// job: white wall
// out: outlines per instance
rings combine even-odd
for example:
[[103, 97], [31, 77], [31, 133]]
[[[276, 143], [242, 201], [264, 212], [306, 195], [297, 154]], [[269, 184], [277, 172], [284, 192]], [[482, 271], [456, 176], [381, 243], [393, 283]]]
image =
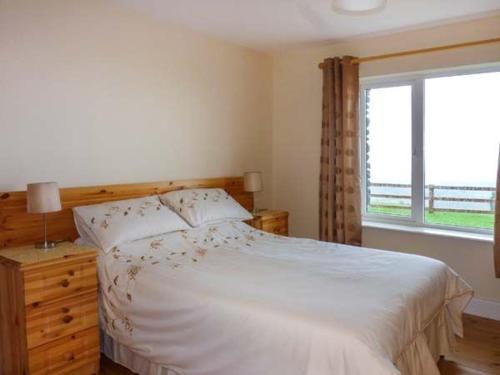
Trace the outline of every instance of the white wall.
[[24, 189], [27, 182], [55, 180], [62, 186], [73, 186], [172, 179], [240, 175], [246, 170], [264, 170], [267, 190], [262, 204], [270, 200], [271, 180], [272, 61], [269, 56], [181, 29], [166, 26], [163, 22], [112, 1], [88, 0], [0, 0], [0, 191]]
[[[273, 199], [274, 206], [290, 210], [290, 230], [292, 235], [316, 238], [318, 229], [318, 185], [321, 129], [321, 115], [322, 75], [317, 64], [327, 57], [345, 55], [364, 56], [498, 37], [500, 33], [500, 16], [479, 20], [370, 38], [358, 39], [343, 43], [310, 47], [302, 47], [279, 52], [274, 55], [273, 66], [273, 169], [274, 190]], [[377, 229], [364, 229], [364, 246], [411, 252], [434, 257], [445, 261], [464, 276], [476, 290], [476, 295], [482, 298], [500, 301], [500, 279], [495, 279], [493, 272], [493, 256], [491, 243], [436, 237], [427, 235], [402, 233]], [[361, 64], [360, 75], [364, 77], [427, 70], [457, 66], [500, 62], [500, 43], [381, 61]]]

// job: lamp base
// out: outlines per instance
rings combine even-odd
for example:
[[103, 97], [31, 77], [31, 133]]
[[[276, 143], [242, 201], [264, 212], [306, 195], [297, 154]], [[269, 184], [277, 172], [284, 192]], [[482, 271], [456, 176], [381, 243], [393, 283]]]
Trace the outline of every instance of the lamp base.
[[41, 242], [35, 243], [35, 248], [40, 249], [48, 250], [49, 249], [55, 248], [57, 244], [53, 241], [48, 241], [44, 242]]

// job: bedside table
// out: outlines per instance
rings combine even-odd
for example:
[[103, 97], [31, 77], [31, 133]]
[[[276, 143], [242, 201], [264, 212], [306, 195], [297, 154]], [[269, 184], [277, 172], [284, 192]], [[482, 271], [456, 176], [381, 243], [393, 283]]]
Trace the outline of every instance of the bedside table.
[[11, 375], [71, 374], [84, 375], [98, 374], [100, 357], [97, 299], [96, 250], [67, 242], [45, 252], [30, 246], [0, 250], [0, 374]]
[[253, 219], [248, 221], [248, 224], [252, 226], [257, 229], [267, 232], [279, 235], [288, 236], [288, 218], [289, 214], [287, 211], [277, 210], [263, 210], [259, 211], [255, 214]]

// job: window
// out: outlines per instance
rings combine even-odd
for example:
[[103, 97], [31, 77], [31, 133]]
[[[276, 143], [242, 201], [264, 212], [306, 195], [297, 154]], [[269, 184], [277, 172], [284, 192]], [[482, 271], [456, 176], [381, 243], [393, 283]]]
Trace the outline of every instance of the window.
[[366, 109], [366, 173], [370, 194], [367, 194], [367, 212], [375, 214], [382, 214], [407, 217], [411, 216], [412, 207], [411, 192], [412, 180], [411, 171], [412, 139], [411, 135], [412, 127], [412, 85], [406, 85], [368, 89], [365, 93]]
[[494, 212], [496, 172], [500, 140], [500, 106], [498, 101], [500, 90], [500, 69], [485, 71], [471, 71], [451, 74], [427, 75], [363, 82], [361, 91], [362, 165], [364, 218], [369, 220], [402, 223], [415, 226], [439, 227], [479, 232], [491, 232], [494, 224]]

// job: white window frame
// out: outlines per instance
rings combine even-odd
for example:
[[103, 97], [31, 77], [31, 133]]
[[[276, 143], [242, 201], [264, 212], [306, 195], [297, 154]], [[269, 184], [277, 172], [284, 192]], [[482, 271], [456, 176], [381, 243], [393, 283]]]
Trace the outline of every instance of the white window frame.
[[[374, 223], [402, 225], [413, 228], [427, 228], [450, 231], [492, 235], [493, 231], [489, 229], [459, 227], [425, 223], [424, 213], [425, 203], [425, 165], [424, 152], [425, 110], [424, 105], [425, 95], [424, 88], [426, 79], [433, 78], [496, 72], [500, 72], [500, 63], [470, 67], [400, 75], [385, 76], [370, 78], [362, 78], [360, 83], [360, 104], [361, 162], [361, 174], [362, 206], [363, 222], [367, 224]], [[391, 87], [412, 86], [412, 92], [412, 150], [411, 197], [412, 213], [410, 217], [383, 215], [367, 212], [366, 201], [367, 186], [366, 175], [366, 101], [365, 92], [369, 89]]]

